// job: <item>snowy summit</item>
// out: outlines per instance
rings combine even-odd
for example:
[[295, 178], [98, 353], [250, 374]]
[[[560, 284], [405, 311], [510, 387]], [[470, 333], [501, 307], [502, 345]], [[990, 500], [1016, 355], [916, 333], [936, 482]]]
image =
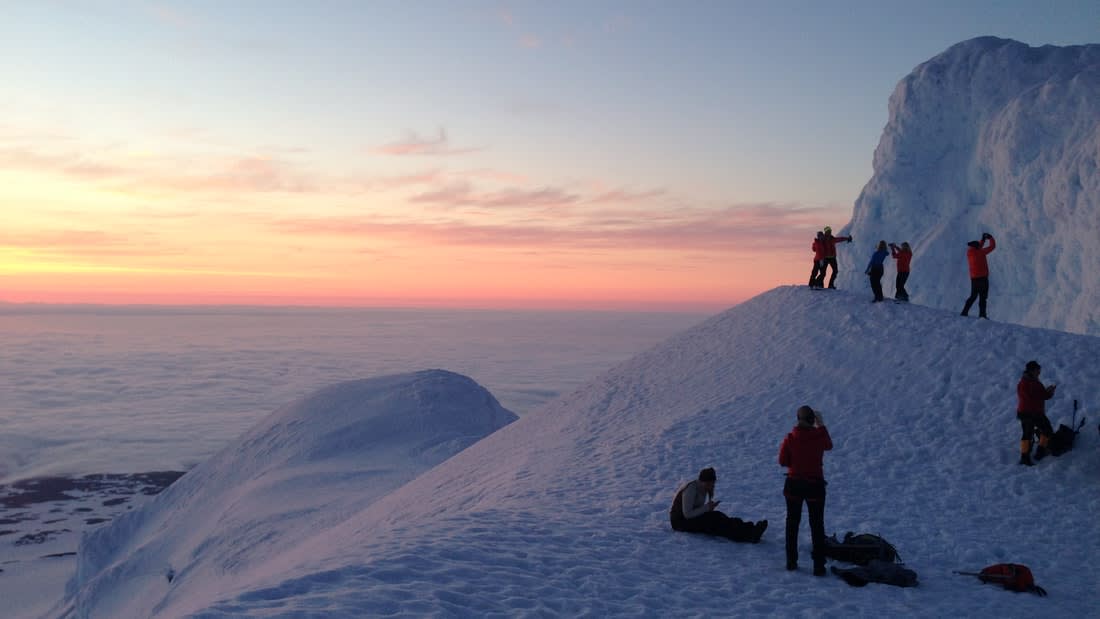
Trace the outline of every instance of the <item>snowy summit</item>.
[[[483, 437], [517, 419], [513, 413], [502, 408], [490, 393], [467, 377], [440, 370], [428, 371], [334, 384], [275, 412], [219, 453], [184, 476], [147, 505], [87, 534], [81, 544], [75, 581], [81, 593], [77, 616], [128, 617], [185, 615], [201, 609], [225, 595], [235, 594], [261, 583], [313, 535], [338, 525], [377, 499]], [[308, 550], [298, 558], [310, 558]]]
[[[1032, 467], [1018, 466], [1015, 386], [1026, 360], [1040, 359], [1046, 379], [1061, 383], [1049, 412], [1056, 425], [1078, 397], [1091, 416], [1099, 416], [1100, 339], [975, 319], [917, 305], [869, 304], [863, 294], [785, 286], [749, 300], [616, 367], [578, 391], [510, 424], [400, 487], [373, 484], [371, 471], [400, 456], [383, 433], [307, 431], [308, 406], [345, 408], [344, 392], [303, 402], [295, 415], [275, 415], [142, 508], [89, 535], [81, 548], [80, 568], [61, 616], [229, 617], [431, 615], [666, 615], [693, 610], [732, 616], [779, 614], [910, 616], [1086, 616], [1100, 606], [1092, 563], [1100, 544], [1100, 530], [1089, 525], [1100, 504], [1094, 489], [1100, 458], [1095, 432], [1083, 434], [1075, 451]], [[886, 536], [920, 577], [920, 587], [904, 590], [879, 584], [853, 590], [843, 580], [784, 571], [782, 470], [777, 463], [778, 447], [801, 404], [811, 404], [825, 416], [837, 447], [826, 455], [827, 532], [872, 532]], [[707, 464], [718, 468], [717, 496], [728, 515], [773, 522], [760, 545], [741, 544], [671, 531], [667, 511], [677, 487]], [[1050, 597], [1016, 594], [950, 573], [1005, 561], [1029, 564]], [[311, 457], [336, 445], [345, 449], [313, 478]], [[437, 397], [421, 397], [400, 405], [407, 415], [426, 420], [414, 406], [435, 406]], [[392, 400], [377, 382], [376, 403]], [[803, 554], [808, 553], [808, 534], [803, 526]], [[402, 444], [420, 444], [413, 431]]]
[[[889, 119], [874, 155], [874, 174], [855, 203], [853, 218], [840, 234], [852, 234], [855, 241], [839, 250], [842, 288], [867, 289], [864, 268], [876, 242], [910, 242], [914, 252], [909, 290], [914, 302], [959, 312], [969, 292], [966, 256], [967, 243], [987, 231], [997, 239], [998, 249], [990, 255], [990, 318], [1080, 333], [1100, 334], [1100, 254], [1096, 250], [1100, 227], [1100, 45], [1032, 47], [1012, 40], [986, 37], [961, 42], [919, 66], [899, 83], [889, 102]], [[883, 281], [889, 297], [894, 285], [891, 267]]]

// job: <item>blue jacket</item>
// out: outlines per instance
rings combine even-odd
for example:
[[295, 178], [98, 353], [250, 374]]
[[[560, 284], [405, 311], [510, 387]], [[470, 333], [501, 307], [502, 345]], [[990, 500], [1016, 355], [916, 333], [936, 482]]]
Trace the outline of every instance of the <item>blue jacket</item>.
[[876, 250], [871, 259], [867, 267], [866, 272], [870, 272], [873, 266], [883, 267], [884, 261], [889, 254], [887, 250]]

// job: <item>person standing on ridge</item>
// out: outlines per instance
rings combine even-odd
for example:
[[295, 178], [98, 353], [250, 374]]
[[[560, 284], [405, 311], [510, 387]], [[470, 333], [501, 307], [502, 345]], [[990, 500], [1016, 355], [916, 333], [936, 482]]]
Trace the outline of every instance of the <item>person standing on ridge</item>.
[[697, 479], [682, 486], [676, 494], [669, 513], [671, 526], [676, 531], [707, 534], [725, 537], [733, 541], [758, 543], [768, 525], [768, 521], [764, 520], [754, 523], [746, 522], [738, 518], [732, 518], [715, 509], [721, 501], [713, 500], [716, 477], [715, 468], [708, 467], [701, 470]]
[[[982, 233], [981, 242], [977, 241], [968, 242], [967, 258], [971, 282], [971, 292], [960, 315], [966, 317], [975, 299], [979, 300], [979, 318], [987, 318], [987, 300], [989, 288], [989, 274], [986, 256], [996, 248], [995, 238], [989, 233]], [[988, 247], [985, 246], [987, 239], [989, 243]]]
[[881, 280], [884, 273], [884, 261], [888, 255], [886, 241], [880, 240], [871, 258], [867, 268], [865, 274], [869, 275], [870, 283], [874, 296], [872, 303], [882, 302], [884, 299]]
[[892, 256], [896, 261], [895, 300], [903, 302], [909, 302], [909, 296], [905, 286], [909, 276], [912, 253], [910, 246], [908, 242], [903, 242], [900, 247], [893, 243], [889, 244]]
[[825, 271], [824, 264], [824, 232], [818, 231], [815, 239], [812, 244], [812, 249], [814, 253], [814, 263], [809, 282], [809, 287], [815, 289], [823, 288], [823, 284]]
[[826, 267], [831, 265], [832, 271], [828, 286], [829, 289], [836, 289], [835, 282], [838, 269], [836, 255], [836, 242], [843, 241], [852, 242], [852, 236], [840, 237], [833, 237], [831, 227], [825, 226], [823, 230], [824, 234], [823, 255], [824, 265], [821, 271], [821, 281], [824, 282], [824, 275]]
[[785, 545], [786, 555], [786, 569], [790, 571], [798, 569], [798, 538], [803, 502], [807, 504], [812, 542], [813, 575], [825, 576], [825, 539], [824, 518], [826, 483], [823, 473], [823, 453], [833, 448], [830, 435], [820, 414], [808, 406], [801, 406], [796, 412], [797, 424], [784, 439], [780, 447], [778, 460], [780, 465], [789, 468], [783, 490], [787, 508]]
[[1042, 368], [1036, 360], [1027, 361], [1025, 369], [1017, 386], [1018, 403], [1017, 416], [1021, 424], [1022, 432], [1020, 447], [1021, 454], [1019, 464], [1029, 466], [1033, 465], [1030, 453], [1033, 435], [1038, 431], [1039, 435], [1039, 445], [1035, 453], [1035, 461], [1041, 460], [1048, 454], [1048, 444], [1053, 431], [1051, 423], [1045, 413], [1045, 401], [1054, 397], [1056, 388], [1055, 383], [1045, 387], [1038, 378]]

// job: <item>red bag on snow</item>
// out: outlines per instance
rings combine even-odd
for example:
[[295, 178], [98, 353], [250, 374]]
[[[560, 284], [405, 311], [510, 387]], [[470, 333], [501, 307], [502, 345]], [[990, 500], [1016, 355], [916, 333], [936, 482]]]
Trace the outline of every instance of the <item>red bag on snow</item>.
[[1026, 565], [1009, 563], [1001, 563], [988, 566], [982, 569], [977, 575], [979, 579], [986, 583], [1000, 584], [1006, 589], [1019, 592], [1032, 592], [1042, 596], [1046, 595], [1045, 590], [1035, 584], [1031, 571]]

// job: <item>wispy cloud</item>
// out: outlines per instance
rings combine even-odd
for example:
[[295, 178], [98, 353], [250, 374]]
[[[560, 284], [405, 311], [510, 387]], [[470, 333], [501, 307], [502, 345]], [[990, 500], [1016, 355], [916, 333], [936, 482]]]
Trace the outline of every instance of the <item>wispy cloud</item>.
[[297, 193], [314, 192], [319, 190], [315, 179], [294, 169], [287, 163], [267, 157], [243, 157], [227, 161], [222, 169], [211, 172], [188, 175], [171, 175], [153, 179], [149, 179], [154, 186], [186, 191], [211, 192], [282, 192]]
[[0, 232], [0, 247], [15, 248], [49, 254], [60, 255], [98, 256], [143, 256], [154, 254], [163, 256], [173, 252], [167, 248], [157, 245], [147, 237], [137, 241], [128, 236], [102, 230], [90, 229], [59, 229], [61, 230], [11, 231]]
[[45, 153], [22, 147], [0, 147], [0, 166], [10, 169], [19, 169], [58, 173], [62, 175], [87, 179], [103, 179], [124, 176], [128, 172], [125, 168], [111, 164], [103, 163], [92, 158], [72, 153]]
[[567, 224], [490, 224], [473, 221], [428, 222], [424, 221], [380, 221], [375, 218], [344, 217], [283, 219], [273, 223], [273, 227], [282, 234], [303, 235], [349, 236], [446, 245], [522, 248], [543, 250], [549, 248], [584, 250], [622, 250], [709, 251], [718, 252], [773, 251], [782, 246], [794, 246], [803, 241], [808, 249], [812, 233], [823, 218], [833, 214], [833, 208], [764, 203], [733, 206], [715, 211], [699, 209], [654, 216], [650, 211], [639, 211], [630, 216], [621, 212], [597, 212]]
[[405, 137], [401, 140], [376, 147], [373, 151], [380, 154], [398, 156], [449, 156], [472, 153], [484, 150], [483, 148], [457, 148], [450, 145], [446, 130], [440, 127], [436, 136], [424, 137], [414, 132], [408, 132]]
[[0, 166], [10, 169], [19, 169], [58, 175], [87, 181], [115, 183], [119, 187], [190, 192], [310, 192], [318, 190], [318, 180], [311, 175], [297, 169], [288, 162], [266, 156], [244, 156], [233, 158], [148, 160], [128, 158], [117, 154], [99, 155], [86, 155], [75, 152], [46, 152], [20, 146], [0, 148]]
[[579, 195], [570, 193], [558, 188], [547, 187], [531, 190], [512, 188], [497, 191], [477, 192], [469, 183], [461, 182], [436, 190], [415, 195], [409, 198], [410, 203], [435, 205], [451, 207], [464, 206], [491, 208], [544, 208], [574, 204], [581, 200]]

